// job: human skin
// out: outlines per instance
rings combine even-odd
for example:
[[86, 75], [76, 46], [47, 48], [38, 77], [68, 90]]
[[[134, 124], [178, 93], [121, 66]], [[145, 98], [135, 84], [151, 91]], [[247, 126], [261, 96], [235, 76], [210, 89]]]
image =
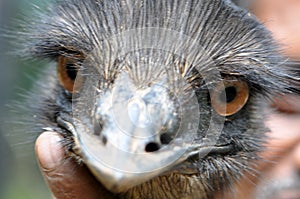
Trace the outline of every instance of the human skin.
[[299, 35], [300, 31], [300, 25], [299, 21], [300, 15], [300, 0], [254, 0], [254, 1], [251, 7], [251, 10], [264, 25], [273, 33], [273, 37], [280, 43], [283, 53], [289, 57], [296, 60], [300, 60], [300, 39]]
[[53, 194], [54, 198], [59, 199], [107, 199], [112, 198], [110, 193], [104, 189], [102, 185], [96, 180], [85, 166], [80, 164], [76, 163], [74, 159], [65, 156], [65, 151], [61, 143], [61, 138], [59, 134], [54, 132], [43, 132], [39, 137], [36, 142], [35, 148], [36, 154], [40, 167], [42, 173], [46, 182], [50, 189]]

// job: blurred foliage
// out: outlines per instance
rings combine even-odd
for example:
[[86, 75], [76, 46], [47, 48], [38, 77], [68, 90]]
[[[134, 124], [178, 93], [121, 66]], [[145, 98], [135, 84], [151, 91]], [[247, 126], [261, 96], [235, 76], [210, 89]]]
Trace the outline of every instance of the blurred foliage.
[[50, 1], [42, 0], [0, 0], [0, 89], [0, 140], [0, 153], [1, 157], [0, 168], [0, 199], [44, 199], [51, 198], [48, 190], [39, 171], [37, 162], [34, 155], [34, 140], [30, 137], [37, 137], [29, 132], [14, 131], [15, 124], [11, 124], [19, 119], [15, 115], [10, 115], [11, 109], [17, 109], [16, 102], [26, 106], [22, 95], [30, 91], [36, 80], [45, 63], [41, 61], [33, 61], [24, 60], [13, 54], [15, 46], [14, 41], [5, 37], [3, 33], [7, 30], [14, 30], [18, 26], [17, 22], [22, 21], [30, 20], [30, 17], [34, 17], [34, 7], [36, 6], [41, 9]]

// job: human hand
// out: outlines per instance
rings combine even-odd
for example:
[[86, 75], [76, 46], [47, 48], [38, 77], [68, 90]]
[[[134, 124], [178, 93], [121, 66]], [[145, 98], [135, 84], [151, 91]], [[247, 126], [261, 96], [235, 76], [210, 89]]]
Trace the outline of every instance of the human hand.
[[43, 132], [39, 137], [36, 142], [35, 149], [40, 168], [45, 180], [49, 187], [55, 199], [108, 199], [113, 198], [113, 195], [109, 192], [94, 178], [85, 165], [80, 165], [76, 163], [74, 159], [66, 157], [65, 152], [61, 143], [61, 139], [60, 135], [54, 132]]

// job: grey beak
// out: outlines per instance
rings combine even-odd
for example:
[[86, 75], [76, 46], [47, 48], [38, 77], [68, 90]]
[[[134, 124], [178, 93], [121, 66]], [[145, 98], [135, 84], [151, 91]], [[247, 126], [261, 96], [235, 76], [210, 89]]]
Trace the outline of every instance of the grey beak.
[[[116, 81], [112, 90], [96, 97], [94, 104], [95, 108], [92, 120], [97, 122], [92, 123], [84, 122], [84, 117], [78, 118], [75, 117], [76, 131], [75, 140], [77, 153], [81, 155], [86, 164], [93, 173], [107, 189], [113, 192], [123, 192], [154, 177], [162, 174], [186, 159], [198, 146], [192, 145], [197, 132], [199, 121], [198, 104], [196, 98], [190, 98], [184, 106], [180, 103], [180, 99], [174, 100], [169, 94], [167, 84], [162, 78], [159, 83], [147, 88], [136, 88], [126, 73], [122, 73]], [[165, 143], [162, 139], [163, 134], [168, 134], [172, 139], [169, 143]]]
[[[86, 137], [84, 137], [78, 141], [78, 145], [80, 146], [83, 157], [90, 170], [107, 189], [115, 193], [124, 192], [136, 185], [137, 185], [149, 180], [154, 177], [162, 174], [187, 158], [188, 145], [187, 147], [178, 146], [166, 147], [156, 152], [150, 153], [141, 153], [139, 154], [127, 152], [120, 149], [108, 141], [106, 146], [104, 146], [99, 141]], [[88, 143], [88, 146], [98, 146], [96, 147], [86, 147]]]

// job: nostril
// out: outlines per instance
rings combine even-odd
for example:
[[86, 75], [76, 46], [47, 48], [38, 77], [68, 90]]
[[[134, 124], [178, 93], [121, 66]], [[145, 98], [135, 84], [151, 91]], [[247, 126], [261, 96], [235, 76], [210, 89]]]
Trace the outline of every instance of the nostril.
[[162, 144], [166, 144], [166, 145], [170, 143], [172, 140], [172, 136], [171, 138], [170, 134], [166, 133], [164, 133], [160, 136], [160, 140]]
[[147, 144], [145, 148], [145, 151], [148, 152], [154, 152], [159, 150], [160, 148], [159, 144], [158, 144], [154, 142], [151, 142]]
[[104, 145], [104, 147], [107, 143], [107, 139], [106, 136], [103, 136], [102, 138], [102, 142]]

